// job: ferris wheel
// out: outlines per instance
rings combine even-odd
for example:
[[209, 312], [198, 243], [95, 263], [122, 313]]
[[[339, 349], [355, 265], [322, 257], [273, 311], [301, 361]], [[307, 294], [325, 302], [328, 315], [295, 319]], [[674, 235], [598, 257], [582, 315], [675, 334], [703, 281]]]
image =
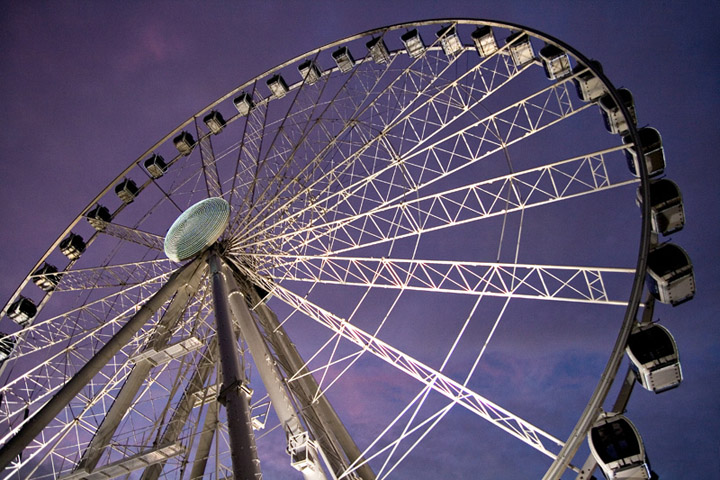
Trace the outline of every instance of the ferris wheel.
[[[650, 475], [638, 431], [622, 414], [635, 381], [656, 393], [677, 386], [682, 379], [676, 346], [668, 330], [652, 322], [655, 301], [677, 305], [694, 296], [692, 265], [683, 249], [662, 239], [685, 224], [678, 185], [660, 176], [666, 164], [658, 131], [639, 127], [630, 91], [613, 87], [598, 64], [556, 39], [527, 27], [481, 20], [441, 20], [395, 25], [355, 35], [303, 54], [249, 80], [179, 125], [128, 166], [78, 215], [38, 261], [4, 307], [0, 321], [0, 478], [144, 478], [287, 478], [294, 472], [306, 479], [434, 478], [451, 461], [482, 466], [480, 452], [517, 444], [527, 457], [518, 474], [536, 463], [547, 478], [588, 478], [598, 464], [611, 479], [622, 462]], [[637, 437], [636, 450], [614, 458], [606, 453], [608, 435]], [[630, 367], [612, 408], [606, 402], [626, 353]], [[562, 380], [545, 365], [566, 369]]]

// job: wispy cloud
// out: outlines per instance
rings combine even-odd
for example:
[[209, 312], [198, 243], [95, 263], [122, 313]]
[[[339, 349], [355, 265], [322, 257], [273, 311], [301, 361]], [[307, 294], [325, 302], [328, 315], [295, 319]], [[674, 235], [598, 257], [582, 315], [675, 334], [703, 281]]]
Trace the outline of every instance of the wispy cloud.
[[117, 67], [122, 71], [134, 73], [146, 67], [170, 61], [181, 56], [185, 46], [183, 39], [178, 33], [173, 31], [163, 24], [148, 24], [141, 28], [139, 34], [129, 42], [126, 49], [118, 53]]

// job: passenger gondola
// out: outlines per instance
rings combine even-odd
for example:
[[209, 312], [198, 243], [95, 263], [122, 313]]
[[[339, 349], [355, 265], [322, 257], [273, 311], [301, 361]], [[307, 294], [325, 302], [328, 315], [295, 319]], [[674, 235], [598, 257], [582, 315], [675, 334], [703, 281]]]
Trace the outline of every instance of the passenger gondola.
[[627, 479], [650, 480], [651, 476], [642, 440], [635, 426], [624, 416], [617, 414], [604, 414], [602, 418], [593, 426], [588, 434], [588, 441], [593, 456], [608, 480], [621, 479]]
[[[625, 118], [622, 113], [621, 109], [610, 94], [605, 94], [599, 100], [599, 106], [608, 132], [615, 134], [626, 135], [629, 130], [629, 126]], [[629, 112], [633, 124], [637, 123], [633, 97], [629, 90], [621, 88], [617, 90], [619, 96], [621, 101], [626, 107]]]
[[[678, 187], [675, 183], [668, 179], [664, 178], [650, 182], [650, 202], [651, 220], [652, 230], [657, 234], [668, 235], [683, 229], [685, 222], [684, 207], [681, 193]], [[637, 192], [637, 200], [638, 206], [642, 206], [642, 196], [640, 187]]]
[[458, 54], [463, 50], [463, 46], [456, 29], [454, 25], [451, 25], [443, 28], [436, 32], [436, 37], [440, 40], [441, 46], [444, 52], [448, 57], [452, 57]]
[[471, 37], [476, 46], [478, 53], [481, 57], [485, 58], [495, 53], [498, 49], [498, 45], [491, 27], [489, 26], [477, 27], [472, 33]]
[[57, 268], [54, 266], [46, 262], [33, 273], [33, 282], [44, 291], [47, 292], [53, 291], [59, 283], [61, 275], [58, 272]]
[[565, 51], [554, 45], [548, 44], [540, 50], [539, 56], [540, 55], [546, 75], [549, 80], [554, 80], [563, 78], [567, 76], [571, 73], [571, 68], [569, 56]]
[[82, 237], [79, 235], [71, 232], [64, 240], [60, 242], [59, 247], [61, 253], [71, 260], [75, 260], [79, 258], [84, 251], [85, 251], [86, 245]]
[[338, 68], [342, 73], [346, 73], [350, 71], [354, 65], [355, 61], [352, 55], [347, 47], [344, 46], [339, 48], [332, 53], [332, 56]]
[[420, 35], [416, 29], [412, 29], [401, 36], [401, 39], [406, 48], [408, 55], [412, 58], [418, 58], [422, 55], [425, 50], [425, 46], [423, 41]]
[[195, 140], [189, 132], [184, 131], [173, 139], [173, 143], [180, 154], [186, 156], [190, 155], [193, 149], [195, 144]]
[[255, 106], [249, 93], [243, 92], [237, 97], [232, 101], [241, 116], [246, 116]]
[[154, 154], [144, 162], [145, 168], [151, 176], [155, 179], [162, 177], [167, 170], [167, 166], [162, 156]]
[[646, 281], [649, 289], [653, 296], [663, 303], [668, 303], [675, 306], [692, 299], [695, 293], [695, 282], [692, 264], [688, 255], [682, 248], [674, 244], [666, 243], [651, 250], [648, 256]]
[[298, 70], [302, 77], [306, 83], [312, 85], [320, 79], [322, 73], [313, 60], [307, 60], [298, 66]]
[[513, 61], [517, 68], [521, 68], [533, 62], [535, 59], [534, 51], [528, 35], [523, 32], [517, 32], [506, 38], [506, 42], [509, 46], [510, 54]]
[[203, 121], [213, 134], [217, 134], [221, 132], [225, 126], [226, 122], [222, 115], [217, 111], [213, 110], [204, 117]]
[[[606, 94], [607, 90], [601, 80], [587, 67], [583, 65], [577, 65], [572, 72], [577, 75], [574, 79], [578, 95], [583, 102], [594, 102]], [[594, 68], [602, 72], [602, 66], [599, 62], [592, 60], [590, 62]]]
[[85, 215], [88, 222], [95, 230], [100, 231], [104, 231], [107, 225], [111, 220], [111, 215], [108, 208], [99, 204]]
[[375, 63], [382, 64], [388, 62], [390, 58], [390, 55], [387, 47], [385, 43], [380, 36], [372, 39], [366, 43], [366, 47], [367, 47], [372, 59]]
[[7, 315], [20, 326], [24, 326], [28, 324], [37, 313], [37, 307], [33, 301], [25, 297], [20, 296], [13, 304], [11, 304], [7, 311]]
[[115, 187], [115, 192], [120, 200], [125, 203], [131, 203], [140, 191], [137, 186], [133, 180], [126, 178]]
[[646, 324], [637, 326], [630, 335], [626, 349], [627, 354], [637, 375], [638, 382], [647, 390], [659, 393], [677, 387], [682, 381], [682, 372], [676, 343], [673, 337], [666, 328], [658, 324]]
[[[646, 165], [648, 176], [655, 176], [660, 174], [664, 171], [665, 165], [665, 160], [664, 151], [660, 134], [656, 129], [649, 127], [645, 127], [638, 130], [641, 146]], [[634, 148], [630, 148], [625, 151], [629, 169], [634, 176], [639, 177], [639, 167], [637, 154]], [[623, 138], [623, 143], [628, 144], [633, 143], [632, 137], [627, 133]]]
[[266, 83], [271, 92], [275, 98], [281, 98], [285, 96], [289, 92], [289, 88], [284, 78], [280, 75], [276, 74], [269, 79]]

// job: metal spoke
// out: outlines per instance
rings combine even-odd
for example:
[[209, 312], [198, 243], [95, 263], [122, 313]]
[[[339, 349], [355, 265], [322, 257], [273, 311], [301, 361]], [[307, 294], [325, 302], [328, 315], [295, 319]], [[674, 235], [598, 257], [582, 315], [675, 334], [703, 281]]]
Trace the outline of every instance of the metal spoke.
[[[271, 288], [274, 296], [305, 315], [401, 371], [407, 374], [458, 404], [464, 407], [548, 456], [554, 459], [556, 447], [564, 445], [561, 441], [497, 405], [443, 374], [396, 349], [381, 340], [288, 290], [280, 286], [274, 286], [264, 283], [264, 287]], [[254, 280], [262, 282], [258, 277]]]
[[222, 188], [216, 162], [210, 133], [207, 133], [201, 125], [200, 118], [196, 116], [195, 123], [199, 146], [200, 144], [200, 153], [208, 196], [213, 197], [222, 197]]
[[163, 251], [163, 246], [164, 238], [154, 234], [137, 229], [110, 222], [94, 219], [93, 221], [97, 226], [96, 228], [103, 233], [120, 239], [126, 241], [133, 242], [161, 252]]
[[[358, 34], [307, 52], [242, 84], [183, 122], [134, 161], [84, 208], [29, 272], [3, 309], [0, 347], [0, 462], [4, 478], [223, 478], [260, 475], [260, 457], [284, 476], [362, 480], [417, 475], [412, 466], [427, 462], [427, 442], [446, 456], [437, 443], [447, 426], [469, 411], [499, 428], [477, 433], [485, 441], [512, 436], [532, 455], [551, 458], [550, 478], [569, 467], [614, 374], [634, 315], [647, 252], [647, 204], [643, 208], [640, 263], [635, 264], [636, 239], [626, 233], [647, 193], [647, 172], [637, 166], [642, 147], [626, 104], [619, 109], [630, 133], [607, 135], [597, 112], [598, 99], [584, 97], [583, 82], [596, 95], [618, 93], [593, 64], [570, 47], [542, 33], [514, 25], [467, 20], [396, 25]], [[495, 377], [496, 364], [521, 358], [517, 350], [506, 349], [513, 321], [529, 328], [553, 328], [565, 321], [581, 330], [589, 320], [611, 332], [596, 345], [616, 343], [600, 382], [584, 413], [574, 411], [581, 400], [563, 400], [570, 421], [581, 419], [567, 442], [510, 412], [501, 388], [515, 379]], [[190, 221], [211, 219], [195, 207], [210, 197], [227, 212], [212, 238], [203, 235], [213, 229]], [[165, 260], [163, 232], [172, 231], [172, 241], [198, 242], [186, 253]], [[537, 403], [517, 401], [511, 409], [537, 419]], [[546, 53], [558, 51], [561, 71], [553, 73]], [[362, 382], [394, 382], [390, 395]], [[623, 308], [626, 318], [616, 340], [613, 329]], [[572, 238], [586, 238], [586, 245], [567, 245]], [[532, 322], [523, 322], [524, 309], [532, 309]], [[591, 320], [573, 314], [592, 310]]]
[[[289, 218], [286, 224], [277, 226], [282, 230], [271, 241], [289, 244], [286, 250], [298, 252], [310, 250], [322, 254], [327, 252], [326, 242], [331, 238], [336, 245], [333, 253], [338, 253], [455, 226], [489, 217], [496, 216], [603, 191], [635, 184], [638, 180], [614, 180], [609, 177], [606, 166], [607, 155], [624, 150], [621, 146], [611, 149], [471, 184], [413, 199], [394, 198], [360, 213], [339, 211], [340, 205], [336, 210], [326, 211], [322, 218], [329, 218], [331, 214], [339, 213], [340, 219], [322, 221], [299, 229]], [[249, 245], [238, 240], [238, 244], [245, 248]]]
[[[57, 276], [59, 280], [53, 291], [57, 292], [62, 291], [87, 290], [96, 288], [111, 287], [125, 287], [147, 282], [149, 278], [159, 280], [168, 276], [177, 265], [166, 259], [148, 261], [118, 265], [110, 265], [93, 268], [76, 269], [51, 274]], [[48, 274], [38, 274], [29, 276], [32, 280], [46, 278]]]
[[19, 453], [23, 451], [45, 427], [85, 385], [93, 376], [99, 372], [118, 350], [125, 346], [132, 337], [145, 323], [168, 299], [170, 295], [174, 294], [178, 287], [188, 280], [205, 258], [200, 258], [189, 264], [181, 270], [145, 304], [139, 308], [138, 312], [103, 347], [69, 382], [65, 384], [57, 394], [23, 425], [21, 429], [0, 448], [0, 466], [7, 467]]
[[[287, 195], [290, 200], [312, 191], [331, 192], [332, 183], [326, 183], [342, 178], [347, 172], [348, 168], [355, 168], [355, 163], [372, 150], [376, 142], [381, 144], [381, 150], [392, 144], [383, 140], [387, 138], [398, 139], [400, 151], [404, 157], [408, 147], [405, 143], [407, 131], [413, 131], [417, 136], [416, 147], [422, 144], [434, 135], [434, 129], [426, 129], [427, 124], [434, 124], [428, 112], [434, 112], [436, 126], [440, 128], [451, 123], [461, 116], [467, 114], [469, 108], [479, 105], [481, 101], [498, 90], [522, 71], [511, 66], [506, 62], [498, 62], [494, 69], [490, 69], [491, 79], [486, 82], [483, 76], [484, 62], [465, 74], [457, 82], [472, 80], [473, 85], [477, 78], [482, 78], [485, 89], [472, 88], [469, 93], [463, 92], [470, 98], [453, 101], [453, 96], [458, 90], [451, 85], [440, 87], [438, 92], [430, 93], [425, 104], [417, 105], [413, 100], [418, 95], [423, 96], [425, 92], [430, 90], [452, 64], [452, 61], [446, 64], [441, 61], [442, 69], [429, 75], [412, 97], [396, 93], [395, 98], [408, 98], [407, 104], [392, 105], [399, 110], [396, 118], [383, 125], [374, 126], [373, 121], [363, 118], [361, 112], [348, 116], [343, 129], [316, 158], [330, 156], [331, 148], [335, 147], [340, 155], [344, 155], [342, 145], [349, 140], [356, 151], [330, 170], [320, 171], [321, 175], [310, 175], [304, 171], [300, 173], [314, 179], [304, 190], [293, 196]], [[389, 92], [394, 88], [403, 87], [405, 81], [413, 78], [414, 73], [410, 66], [388, 88]], [[353, 143], [351, 134], [363, 126], [370, 130], [377, 128], [383, 131], [379, 134], [359, 135]], [[371, 172], [364, 172], [356, 177], [363, 182], [368, 182], [367, 174]], [[435, 102], [442, 105], [443, 113], [440, 114]], [[252, 232], [259, 234], [263, 231], [255, 228]], [[415, 124], [421, 124], [422, 130], [418, 131]], [[421, 62], [421, 67], [426, 68], [430, 66]], [[293, 215], [298, 216], [304, 212], [301, 210]], [[357, 188], [346, 188], [346, 191], [353, 191]], [[500, 65], [506, 70], [498, 72]], [[400, 135], [394, 134], [395, 131], [404, 132]], [[451, 106], [454, 115], [449, 114]], [[329, 202], [336, 201], [330, 197]], [[495, 59], [503, 57], [499, 54]], [[395, 157], [389, 157], [393, 162]], [[501, 80], [496, 84], [495, 79]], [[338, 144], [336, 140], [344, 142]], [[271, 205], [275, 202], [267, 202]]]
[[398, 259], [380, 259], [330, 256], [268, 256], [269, 269], [275, 277], [286, 280], [354, 286], [364, 286], [432, 292], [565, 301], [614, 305], [627, 305], [625, 298], [610, 298], [605, 285], [616, 281], [607, 277], [631, 279], [635, 269], [516, 264], [502, 263], [463, 262]]

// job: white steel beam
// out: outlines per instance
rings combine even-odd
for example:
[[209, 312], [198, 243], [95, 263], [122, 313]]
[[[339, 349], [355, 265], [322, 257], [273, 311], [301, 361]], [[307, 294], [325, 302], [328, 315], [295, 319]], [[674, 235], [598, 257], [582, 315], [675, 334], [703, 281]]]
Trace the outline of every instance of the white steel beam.
[[239, 289], [229, 268], [224, 266], [225, 273], [224, 278], [228, 285], [230, 308], [239, 325], [241, 334], [247, 344], [254, 361], [257, 370], [265, 386], [275, 411], [285, 432], [288, 443], [288, 450], [294, 458], [301, 453], [307, 460], [303, 463], [293, 462], [295, 467], [302, 472], [303, 476], [306, 480], [322, 480], [326, 478], [318, 458], [316, 450], [306, 433], [296, 413], [271, 353], [264, 341], [253, 319], [246, 303], [245, 297]]
[[588, 267], [482, 262], [468, 262], [410, 259], [361, 258], [355, 257], [268, 254], [273, 278], [281, 278], [285, 281], [297, 281], [354, 286], [423, 291], [438, 293], [447, 293], [575, 302], [625, 306], [628, 300], [622, 298], [611, 298], [606, 288], [609, 276], [613, 281], [627, 279], [634, 275], [634, 269], [603, 267]]
[[337, 246], [332, 250], [335, 254], [388, 241], [464, 224], [492, 217], [624, 186], [637, 184], [639, 179], [615, 180], [610, 178], [606, 166], [608, 155], [623, 151], [625, 147], [621, 146], [490, 179], [411, 199], [395, 198], [356, 214], [338, 209], [347, 205], [342, 198], [338, 198], [338, 207], [327, 207], [327, 213], [333, 215], [332, 221], [321, 221], [303, 228], [290, 228], [292, 216], [284, 217], [278, 227], [287, 230], [273, 237], [274, 241], [281, 240], [287, 244], [286, 251], [295, 252], [308, 249], [325, 253], [325, 243], [331, 239]]
[[337, 459], [329, 458], [331, 462], [340, 460], [340, 464], [333, 466], [336, 477], [347, 471], [350, 464], [357, 465], [355, 472], [362, 480], [374, 480], [376, 477], [373, 471], [363, 458], [362, 453], [325, 395], [318, 395], [320, 387], [305, 365], [304, 361], [293, 344], [274, 313], [264, 302], [260, 303], [259, 295], [254, 297], [255, 310], [265, 330], [274, 333], [269, 340], [275, 350], [279, 360], [287, 364], [283, 366], [287, 373], [296, 378], [287, 385], [298, 398], [303, 407], [304, 414], [314, 413], [311, 418], [315, 421], [313, 427], [322, 429], [323, 435], [316, 434], [316, 438], [322, 447], [325, 454], [329, 455], [331, 450], [338, 450], [338, 456], [342, 452], [346, 456]]
[[178, 444], [174, 444], [139, 453], [139, 454], [125, 458], [104, 466], [92, 472], [80, 471], [75, 471], [68, 475], [60, 477], [60, 480], [106, 480], [122, 476], [127, 475], [136, 470], [165, 461], [184, 452], [184, 448]]
[[314, 304], [308, 300], [278, 285], [271, 285], [265, 280], [258, 277], [253, 279], [272, 292], [274, 296], [319, 323], [410, 376], [456, 403], [464, 407], [551, 458], [555, 458], [557, 448], [562, 446], [563, 442], [443, 374], [382, 341], [368, 333]]
[[229, 293], [222, 267], [223, 263], [214, 250], [210, 256], [210, 266], [212, 274], [214, 312], [216, 323], [216, 335], [223, 377], [223, 388], [220, 393], [220, 400], [224, 405], [228, 413], [227, 417], [229, 440], [231, 450], [232, 468], [235, 480], [255, 480], [262, 476], [253, 432], [249, 396], [245, 388], [246, 379], [239, 363], [237, 340], [233, 328], [228, 300]]
[[202, 268], [205, 261], [205, 254], [182, 267], [172, 275], [166, 284], [156, 292], [118, 332], [57, 392], [54, 397], [32, 416], [23, 426], [0, 450], [0, 470], [8, 466], [25, 448], [65, 407], [106, 364], [120, 349], [124, 347], [162, 305], [167, 302], [178, 289], [189, 281], [198, 268]]
[[[104, 449], [114, 434], [121, 420], [127, 412], [134, 398], [149, 374], [153, 366], [149, 361], [138, 364], [137, 358], [136, 364], [114, 400], [111, 406], [86, 449], [76, 468], [77, 471], [91, 472], [96, 466]], [[148, 344], [146, 351], [153, 351], [167, 344], [171, 336], [172, 331], [177, 324], [189, 300], [196, 292], [205, 268], [198, 268], [185, 287], [181, 287], [171, 301]]]

